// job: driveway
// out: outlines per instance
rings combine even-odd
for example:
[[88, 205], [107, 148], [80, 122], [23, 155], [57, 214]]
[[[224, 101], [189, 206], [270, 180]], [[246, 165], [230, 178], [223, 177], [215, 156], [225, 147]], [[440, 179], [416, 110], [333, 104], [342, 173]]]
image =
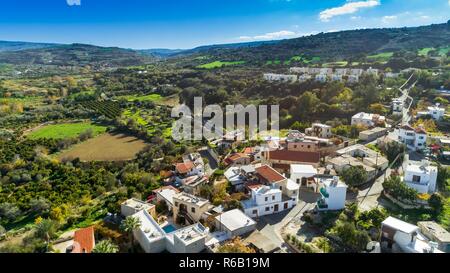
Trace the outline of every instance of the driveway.
[[299, 201], [295, 207], [288, 211], [284, 211], [276, 214], [264, 216], [260, 217], [257, 221], [257, 229], [263, 234], [269, 238], [275, 244], [280, 247], [283, 251], [287, 252], [291, 252], [290, 248], [286, 244], [283, 239], [281, 233], [282, 229], [292, 221], [294, 221], [302, 216], [304, 212], [313, 209], [317, 200], [317, 194], [312, 192], [304, 191], [300, 191], [300, 196]]

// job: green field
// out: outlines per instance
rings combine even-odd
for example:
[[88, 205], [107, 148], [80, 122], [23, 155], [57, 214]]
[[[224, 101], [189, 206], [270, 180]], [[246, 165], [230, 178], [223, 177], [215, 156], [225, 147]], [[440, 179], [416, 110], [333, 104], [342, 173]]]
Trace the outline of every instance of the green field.
[[90, 123], [91, 122], [81, 122], [79, 123], [67, 123], [61, 124], [47, 125], [43, 127], [38, 129], [35, 131], [30, 133], [27, 137], [31, 139], [39, 139], [43, 138], [60, 139], [77, 137], [79, 135], [89, 129], [92, 129], [94, 136], [104, 133], [106, 131], [106, 127]]
[[422, 48], [424, 49], [420, 49], [418, 52], [418, 55], [421, 56], [427, 56], [430, 51], [434, 50], [434, 48]]
[[367, 59], [371, 61], [385, 62], [389, 61], [391, 57], [392, 57], [394, 53], [392, 52], [383, 52], [385, 53], [381, 53], [373, 55], [367, 56]]
[[211, 69], [220, 68], [226, 66], [230, 66], [243, 64], [246, 62], [244, 61], [235, 61], [231, 62], [223, 61], [215, 61], [213, 62], [197, 66], [197, 68], [204, 69]]
[[32, 106], [37, 106], [42, 103], [42, 102], [44, 98], [39, 96], [28, 96], [26, 97], [17, 98], [13, 97], [5, 98], [0, 98], [0, 106], [1, 104], [16, 103], [22, 103], [24, 107], [25, 106], [29, 106], [34, 105]]
[[147, 95], [143, 95], [145, 96], [137, 95], [133, 95], [123, 96], [117, 97], [120, 99], [125, 99], [129, 101], [152, 101], [156, 102], [161, 100], [162, 98], [162, 96], [158, 94], [151, 94]]
[[344, 67], [348, 65], [348, 62], [346, 61], [340, 61], [336, 62], [332, 62], [323, 64], [323, 67]]

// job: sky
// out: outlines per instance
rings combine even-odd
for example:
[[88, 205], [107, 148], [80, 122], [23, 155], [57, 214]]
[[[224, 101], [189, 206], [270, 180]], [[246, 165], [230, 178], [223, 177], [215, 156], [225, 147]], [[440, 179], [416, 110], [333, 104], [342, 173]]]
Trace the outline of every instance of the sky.
[[0, 40], [40, 42], [71, 43], [81, 43], [139, 49], [159, 48], [184, 49], [204, 45], [292, 38], [324, 32], [353, 29], [428, 25], [434, 23], [444, 23], [450, 19], [450, 0], [2, 0], [0, 4]]

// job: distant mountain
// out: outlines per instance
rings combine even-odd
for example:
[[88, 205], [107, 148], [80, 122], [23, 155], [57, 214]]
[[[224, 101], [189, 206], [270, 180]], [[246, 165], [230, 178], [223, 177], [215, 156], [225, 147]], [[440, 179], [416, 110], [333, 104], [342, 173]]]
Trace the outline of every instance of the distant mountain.
[[82, 66], [89, 65], [97, 67], [112, 67], [140, 65], [150, 62], [155, 58], [150, 55], [145, 56], [133, 50], [113, 47], [103, 47], [81, 44], [73, 44], [69, 45], [55, 45], [47, 47], [28, 49], [17, 51], [8, 51], [0, 52], [0, 63], [17, 64], [15, 65], [24, 64], [52, 65], [73, 66]]
[[283, 61], [288, 60], [296, 56], [305, 56], [306, 59], [319, 58], [323, 61], [348, 60], [362, 56], [384, 52], [393, 52], [403, 50], [413, 50], [430, 47], [450, 46], [450, 22], [442, 24], [436, 24], [428, 26], [401, 28], [365, 29], [325, 33], [297, 38], [278, 41], [243, 43], [239, 44], [204, 46], [182, 52], [181, 54], [201, 53], [203, 55], [208, 55], [219, 60], [244, 60], [247, 62], [255, 62], [259, 63], [274, 60], [279, 60]]
[[145, 55], [156, 56], [162, 57], [166, 57], [180, 53], [185, 51], [187, 50], [179, 49], [173, 49], [155, 48], [157, 49], [152, 49], [136, 50], [136, 51]]
[[36, 43], [30, 42], [10, 41], [0, 41], [0, 52], [9, 51], [17, 51], [29, 49], [35, 49], [52, 47], [57, 45], [58, 44], [50, 43]]

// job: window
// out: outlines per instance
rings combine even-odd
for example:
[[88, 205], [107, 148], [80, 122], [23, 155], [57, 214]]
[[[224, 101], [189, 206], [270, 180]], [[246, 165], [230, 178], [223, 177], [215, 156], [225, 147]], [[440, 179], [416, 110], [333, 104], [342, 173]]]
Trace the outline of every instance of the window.
[[282, 190], [282, 186], [280, 186], [279, 189]]
[[294, 145], [294, 149], [298, 148], [297, 147], [297, 145]]
[[175, 202], [175, 207], [178, 207], [179, 203], [177, 202]]
[[270, 211], [270, 207], [265, 207], [265, 211], [267, 212]]
[[195, 208], [193, 206], [191, 209], [192, 214], [193, 213], [195, 213]]
[[252, 212], [255, 216], [257, 214], [257, 210], [253, 210]]
[[413, 175], [413, 179], [412, 177], [413, 182], [420, 182], [420, 178], [422, 177], [415, 175]]
[[265, 197], [265, 201], [267, 202], [268, 201], [268, 197]]
[[300, 179], [298, 177], [296, 180], [297, 185], [298, 184], [300, 184]]
[[275, 200], [275, 196], [272, 196], [272, 200]]

